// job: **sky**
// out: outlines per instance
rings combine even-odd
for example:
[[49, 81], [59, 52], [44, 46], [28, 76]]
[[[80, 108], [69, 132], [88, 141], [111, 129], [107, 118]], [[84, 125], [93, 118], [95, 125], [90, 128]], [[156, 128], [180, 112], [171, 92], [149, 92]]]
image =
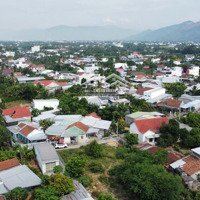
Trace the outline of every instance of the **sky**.
[[200, 6], [200, 0], [0, 0], [0, 30], [19, 30], [37, 28], [47, 28], [60, 25], [75, 26], [94, 26], [113, 25], [134, 30], [139, 30], [156, 29], [162, 27], [179, 23], [190, 20], [195, 22], [200, 21], [200, 14], [199, 10]]

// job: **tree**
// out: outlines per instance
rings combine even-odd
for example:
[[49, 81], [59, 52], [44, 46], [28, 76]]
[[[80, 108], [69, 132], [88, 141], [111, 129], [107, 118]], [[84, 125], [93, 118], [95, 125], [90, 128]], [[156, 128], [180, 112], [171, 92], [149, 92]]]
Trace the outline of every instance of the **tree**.
[[6, 199], [11, 200], [26, 200], [26, 199], [28, 195], [28, 193], [26, 189], [20, 187], [16, 187], [16, 188], [12, 190], [7, 193], [6, 193], [5, 197], [6, 195]]
[[37, 109], [33, 109], [32, 112], [31, 112], [33, 117], [36, 117], [41, 114], [41, 111]]
[[89, 170], [94, 173], [100, 173], [104, 172], [104, 169], [101, 163], [95, 162], [91, 162], [88, 166]]
[[184, 83], [168, 83], [163, 86], [166, 88], [167, 92], [173, 95], [173, 97], [177, 98], [181, 96], [183, 94], [184, 94], [185, 89], [187, 88]]
[[193, 128], [190, 132], [188, 136], [187, 137], [186, 142], [185, 142], [189, 148], [194, 148], [199, 147], [200, 141], [200, 128]]
[[98, 144], [94, 139], [94, 141], [90, 143], [90, 144], [85, 147], [85, 153], [89, 156], [93, 157], [94, 158], [99, 158], [103, 157], [103, 149], [102, 145]]
[[54, 125], [54, 122], [48, 119], [44, 119], [46, 120], [41, 120], [39, 123], [41, 127], [42, 127], [45, 132], [46, 130], [46, 129], [52, 125], [53, 123]]
[[34, 190], [34, 199], [37, 200], [60, 200], [60, 197], [56, 194], [55, 189], [49, 186], [44, 186], [46, 187], [41, 187]]
[[116, 200], [112, 195], [112, 194], [105, 192], [101, 192], [100, 194], [99, 192], [98, 199], [99, 200]]
[[56, 173], [62, 173], [63, 171], [63, 167], [60, 165], [58, 165], [54, 167], [53, 172]]
[[178, 141], [180, 134], [179, 124], [176, 120], [172, 119], [170, 119], [169, 123], [161, 126], [160, 131], [160, 137], [158, 139], [158, 145], [163, 147], [167, 147], [172, 145], [176, 143]]
[[49, 180], [49, 184], [53, 189], [54, 187], [55, 192], [58, 196], [62, 196], [70, 193], [74, 191], [75, 189], [75, 187], [73, 183], [73, 180], [62, 174], [55, 174], [51, 175]]
[[158, 200], [162, 199], [169, 200], [179, 200], [181, 195], [184, 191], [184, 187], [181, 179], [179, 176], [175, 176], [166, 171], [162, 165], [154, 164], [154, 160], [152, 156], [147, 154], [144, 152], [135, 151], [137, 152], [133, 153], [126, 157], [123, 163], [119, 165], [114, 167], [110, 172], [110, 174], [118, 184], [121, 184], [132, 196], [136, 196], [136, 199], [147, 200]]
[[122, 118], [121, 117], [118, 121], [118, 129], [119, 133], [124, 133], [125, 129], [125, 128], [127, 125], [124, 119]]
[[8, 150], [0, 150], [0, 161], [2, 161], [13, 158], [16, 156], [16, 151]]
[[26, 162], [34, 158], [34, 153], [32, 149], [28, 149], [28, 146], [25, 146], [15, 145], [13, 149], [14, 149], [18, 157], [22, 162]]
[[157, 151], [153, 157], [153, 163], [156, 164], [162, 164], [162, 165], [167, 161], [167, 157], [168, 153], [166, 150], [160, 150], [158, 151]]
[[125, 135], [125, 137], [126, 145], [130, 147], [134, 145], [134, 144], [138, 144], [138, 135], [136, 134], [129, 134], [131, 133]]
[[191, 112], [190, 113], [189, 112], [184, 120], [185, 123], [192, 127], [196, 127], [200, 128], [200, 114], [199, 113], [195, 113]]
[[0, 149], [3, 150], [8, 149], [10, 147], [11, 143], [11, 135], [7, 128], [1, 125], [0, 126]]
[[86, 188], [91, 186], [92, 182], [92, 178], [89, 176], [82, 176], [78, 179], [81, 184], [85, 187], [86, 187]]
[[68, 176], [74, 178], [78, 178], [83, 174], [85, 170], [85, 166], [86, 162], [84, 158], [79, 156], [75, 156], [71, 158], [66, 162], [65, 169], [65, 171]]

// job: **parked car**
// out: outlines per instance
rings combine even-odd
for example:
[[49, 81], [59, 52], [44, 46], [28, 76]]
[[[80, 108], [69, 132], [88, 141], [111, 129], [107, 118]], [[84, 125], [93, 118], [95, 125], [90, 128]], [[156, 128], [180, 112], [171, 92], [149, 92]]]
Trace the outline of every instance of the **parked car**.
[[57, 149], [67, 148], [69, 146], [66, 144], [62, 144], [56, 143], [55, 146], [56, 150]]

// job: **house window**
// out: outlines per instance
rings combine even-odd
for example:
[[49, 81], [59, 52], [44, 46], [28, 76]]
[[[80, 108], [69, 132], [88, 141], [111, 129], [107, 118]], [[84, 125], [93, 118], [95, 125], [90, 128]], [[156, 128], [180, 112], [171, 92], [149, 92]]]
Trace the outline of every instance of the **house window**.
[[81, 136], [81, 139], [84, 139], [84, 136]]
[[50, 163], [46, 163], [46, 172], [52, 172], [55, 166], [56, 166], [56, 162], [52, 162]]
[[153, 142], [153, 138], [151, 138], [150, 137], [149, 142]]

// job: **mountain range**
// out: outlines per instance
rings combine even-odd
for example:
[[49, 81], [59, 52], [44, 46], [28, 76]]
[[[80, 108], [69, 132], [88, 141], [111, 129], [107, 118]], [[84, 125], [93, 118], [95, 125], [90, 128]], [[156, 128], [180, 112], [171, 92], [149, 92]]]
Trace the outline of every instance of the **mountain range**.
[[76, 40], [81, 40], [79, 41], [86, 40], [121, 40], [128, 37], [134, 33], [135, 33], [133, 30], [125, 29], [114, 26], [84, 26], [74, 27], [62, 25], [46, 29], [34, 29], [18, 31], [0, 31], [0, 40], [34, 40], [32, 41], [38, 40], [42, 41], [63, 40], [71, 41]]
[[138, 41], [162, 41], [187, 42], [189, 41], [200, 42], [200, 22], [187, 21], [182, 23], [170, 26], [165, 27], [155, 30], [149, 30], [139, 33], [136, 31], [129, 29], [120, 28], [115, 26], [83, 26], [75, 27], [62, 25], [46, 29], [35, 29], [16, 31], [12, 31], [4, 30], [0, 31], [0, 40], [7, 40], [12, 41], [10, 40], [34, 41], [38, 40], [43, 41], [47, 41], [64, 40], [69, 41], [78, 40], [82, 41], [87, 40], [115, 40]]
[[187, 21], [182, 23], [158, 29], [159, 30], [149, 30], [136, 35], [133, 35], [127, 38], [128, 40], [145, 41], [162, 41], [181, 42], [186, 42], [191, 41], [196, 42], [200, 42], [200, 22], [196, 22], [196, 23], [191, 21]]

